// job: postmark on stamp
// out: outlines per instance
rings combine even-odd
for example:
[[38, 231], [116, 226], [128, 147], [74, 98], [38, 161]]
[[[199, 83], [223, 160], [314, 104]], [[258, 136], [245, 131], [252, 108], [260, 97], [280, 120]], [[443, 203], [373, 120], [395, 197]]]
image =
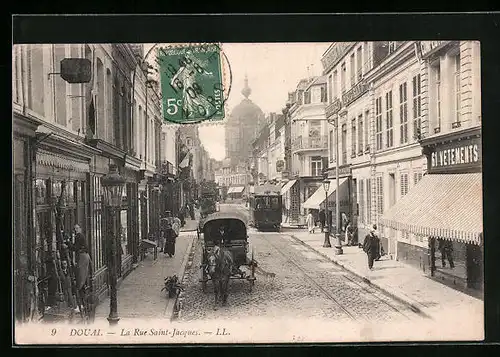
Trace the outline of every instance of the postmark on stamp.
[[227, 62], [219, 44], [189, 44], [189, 45], [158, 47], [157, 62], [160, 68], [160, 76], [163, 101], [163, 113], [164, 121], [180, 124], [192, 124], [207, 121], [215, 122], [223, 120], [225, 116], [225, 101], [229, 93], [230, 85], [225, 78], [224, 60]]

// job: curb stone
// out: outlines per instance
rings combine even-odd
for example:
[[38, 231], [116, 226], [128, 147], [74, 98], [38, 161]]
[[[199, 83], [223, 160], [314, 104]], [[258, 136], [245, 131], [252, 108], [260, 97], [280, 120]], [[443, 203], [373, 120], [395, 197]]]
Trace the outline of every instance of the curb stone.
[[422, 315], [424, 317], [432, 319], [432, 318], [429, 314], [425, 312], [426, 307], [411, 298], [403, 293], [394, 288], [381, 283], [371, 281], [368, 277], [353, 267], [347, 264], [338, 261], [332, 258], [301, 240], [301, 239], [292, 234], [291, 237], [302, 244], [313, 250], [323, 257], [329, 260], [335, 264], [352, 273], [363, 280], [366, 283], [381, 290], [400, 302], [410, 307], [411, 310]]
[[[184, 285], [185, 275], [189, 261], [190, 256], [192, 256], [194, 245], [196, 238], [196, 234], [190, 234], [191, 240], [185, 253], [180, 267], [177, 275], [182, 285]], [[171, 320], [173, 319], [176, 312], [176, 307], [177, 309], [181, 303], [182, 305], [182, 296], [183, 292], [182, 291], [177, 294], [175, 298], [167, 298], [167, 303], [164, 312], [163, 316], [167, 317]]]

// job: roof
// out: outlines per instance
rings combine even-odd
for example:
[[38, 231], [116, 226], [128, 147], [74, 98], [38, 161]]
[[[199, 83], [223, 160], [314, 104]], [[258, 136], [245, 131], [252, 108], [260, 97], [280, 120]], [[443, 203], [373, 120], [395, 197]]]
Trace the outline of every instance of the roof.
[[209, 222], [219, 220], [234, 219], [242, 221], [246, 226], [248, 222], [248, 215], [244, 214], [237, 210], [232, 211], [234, 212], [217, 212], [210, 214], [205, 218], [203, 220], [202, 225], [204, 225]]
[[422, 180], [383, 215], [380, 220], [382, 226], [401, 231], [405, 231], [420, 236], [432, 236], [443, 239], [461, 241], [466, 243], [481, 244], [481, 238], [483, 230], [482, 213], [482, 178], [481, 173], [467, 173], [463, 174], [433, 174], [425, 175]]
[[276, 195], [280, 195], [281, 193], [281, 186], [279, 185], [275, 185], [267, 183], [266, 183], [262, 185], [255, 186], [254, 190], [254, 194], [257, 195], [271, 195], [275, 194]]
[[311, 86], [318, 85], [326, 84], [327, 82], [327, 77], [325, 76], [320, 76], [318, 77], [317, 77], [312, 81], [311, 82], [307, 87], [307, 89], [311, 87]]

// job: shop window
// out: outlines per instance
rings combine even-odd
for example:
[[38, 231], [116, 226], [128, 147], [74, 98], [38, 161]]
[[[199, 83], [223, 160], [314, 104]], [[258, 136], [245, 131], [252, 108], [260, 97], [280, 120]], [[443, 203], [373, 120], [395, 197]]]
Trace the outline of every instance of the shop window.
[[44, 179], [37, 179], [35, 182], [35, 196], [36, 204], [47, 204], [48, 202], [48, 196], [47, 187], [48, 181]]
[[123, 209], [120, 213], [120, 242], [122, 259], [127, 255], [129, 254], [128, 247], [128, 215], [128, 211], [127, 209]]
[[408, 141], [408, 118], [407, 111], [408, 113], [407, 92], [407, 83], [405, 82], [399, 86], [399, 96], [400, 104], [399, 102], [400, 114], [400, 144], [406, 144]]

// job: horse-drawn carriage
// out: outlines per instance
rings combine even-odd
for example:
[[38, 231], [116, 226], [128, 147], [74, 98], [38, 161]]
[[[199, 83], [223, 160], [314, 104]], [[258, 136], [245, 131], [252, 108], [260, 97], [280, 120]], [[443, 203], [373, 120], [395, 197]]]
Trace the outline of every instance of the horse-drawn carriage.
[[[201, 282], [203, 291], [206, 291], [208, 281], [213, 281], [216, 297], [220, 293], [223, 304], [227, 298], [227, 291], [229, 279], [246, 279], [250, 284], [250, 290], [253, 286], [255, 281], [255, 270], [258, 264], [254, 259], [254, 254], [253, 249], [250, 257], [248, 256], [249, 250], [249, 246], [247, 228], [247, 219], [243, 214], [224, 212], [216, 212], [202, 219], [198, 228], [199, 237], [203, 236], [203, 240], [199, 240], [202, 246]], [[241, 267], [248, 268], [242, 271]]]

